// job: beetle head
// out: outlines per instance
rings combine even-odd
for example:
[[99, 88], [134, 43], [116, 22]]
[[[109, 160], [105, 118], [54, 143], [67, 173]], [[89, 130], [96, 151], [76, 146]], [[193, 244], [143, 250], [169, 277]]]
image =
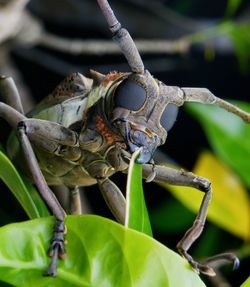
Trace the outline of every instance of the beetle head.
[[139, 163], [147, 163], [152, 159], [154, 152], [159, 145], [164, 144], [167, 136], [167, 132], [171, 129], [176, 119], [179, 107], [171, 102], [172, 95], [168, 97], [166, 90], [176, 94], [176, 91], [172, 89], [166, 89], [167, 86], [152, 77], [148, 71], [146, 71], [142, 74], [132, 73], [128, 75], [128, 77], [116, 85], [112, 90], [109, 104], [112, 108], [108, 115], [108, 117], [111, 123], [123, 137], [131, 153], [141, 147], [143, 148], [141, 153], [137, 161]]

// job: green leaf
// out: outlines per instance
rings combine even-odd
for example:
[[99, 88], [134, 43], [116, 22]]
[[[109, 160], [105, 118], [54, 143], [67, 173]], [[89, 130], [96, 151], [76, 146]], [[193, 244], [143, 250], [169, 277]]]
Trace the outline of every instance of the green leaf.
[[237, 58], [238, 58], [239, 62], [242, 72], [248, 72], [249, 70], [249, 64], [248, 66], [250, 54], [249, 52], [250, 46], [250, 35], [249, 28], [250, 30], [250, 25], [249, 21], [246, 22], [238, 25], [232, 22], [227, 23], [229, 24], [227, 25], [232, 27], [228, 29], [225, 29], [228, 31], [226, 32], [228, 36], [231, 40], [233, 44]]
[[13, 287], [13, 285], [11, 285], [0, 280], [0, 286], [3, 287]]
[[0, 150], [0, 177], [16, 198], [24, 209], [28, 216], [32, 219], [40, 217], [47, 216], [50, 214], [46, 206], [35, 189], [26, 179], [24, 182], [13, 165], [6, 155]]
[[226, 13], [225, 11], [226, 17], [230, 17], [236, 12], [240, 5], [242, 1], [240, 0], [228, 0], [227, 2]]
[[248, 279], [239, 287], [250, 287], [250, 277], [248, 277]]
[[193, 213], [177, 200], [173, 197], [174, 198], [168, 198], [168, 200], [163, 201], [159, 206], [152, 211], [150, 211], [150, 217], [151, 223], [154, 229], [161, 232], [174, 233], [178, 233], [182, 232], [187, 229], [192, 225], [194, 218]]
[[137, 150], [139, 151], [134, 152], [130, 161], [129, 169], [128, 174], [127, 180], [126, 195], [126, 211], [125, 226], [136, 230], [144, 233], [152, 237], [152, 231], [151, 227], [148, 213], [145, 202], [143, 189], [142, 184], [142, 165], [135, 162], [141, 151], [141, 149]]
[[[245, 20], [240, 22], [237, 22], [228, 20], [222, 22], [217, 25], [212, 26], [205, 29], [201, 31], [196, 32], [185, 37], [185, 40], [190, 44], [200, 43], [207, 44], [208, 40], [213, 39], [217, 37], [223, 37], [227, 36], [231, 40], [235, 50], [236, 55], [238, 59], [242, 72], [249, 72], [249, 60], [250, 52], [249, 54], [250, 48], [250, 40], [249, 33], [250, 24], [249, 20]], [[228, 12], [226, 12], [226, 17], [229, 17], [231, 13], [232, 13], [237, 9], [239, 4], [238, 1], [240, 0], [232, 0], [228, 7]], [[210, 55], [214, 56], [213, 55], [211, 48], [210, 51], [209, 49]], [[207, 49], [205, 52], [207, 53]]]
[[49, 264], [49, 259], [46, 254], [49, 244], [54, 221], [52, 217], [33, 220], [26, 222], [8, 225], [0, 229], [0, 276], [1, 280], [19, 287], [34, 286], [38, 287], [59, 286], [75, 287], [96, 286], [123, 287], [167, 286], [174, 287], [179, 286], [192, 287], [205, 286], [196, 273], [192, 271], [187, 261], [182, 258], [153, 239], [139, 232], [126, 228], [119, 224], [107, 219], [90, 215], [84, 216], [68, 216], [66, 222], [68, 231], [67, 236], [68, 243], [67, 248], [68, 255], [64, 261], [59, 261], [57, 278], [50, 278], [41, 276]]
[[[243, 239], [250, 240], [250, 232], [249, 228], [250, 224], [249, 211], [250, 202], [248, 194], [237, 177], [225, 166], [210, 153], [206, 152], [206, 153], [201, 154], [194, 169], [195, 174], [206, 177], [211, 181], [213, 192], [212, 198], [208, 212], [208, 219], [212, 222], [233, 234]], [[203, 194], [196, 189], [188, 187], [170, 186], [165, 184], [161, 184], [169, 189], [175, 197], [181, 201], [184, 205], [194, 212], [197, 213], [201, 204]]]
[[[214, 151], [219, 158], [233, 169], [241, 178], [246, 185], [250, 188], [250, 178], [249, 174], [250, 166], [250, 125], [245, 123], [238, 117], [224, 110], [217, 107], [198, 104], [188, 104], [187, 107], [191, 113], [201, 124]], [[250, 105], [242, 102], [233, 102], [246, 111], [250, 112]]]

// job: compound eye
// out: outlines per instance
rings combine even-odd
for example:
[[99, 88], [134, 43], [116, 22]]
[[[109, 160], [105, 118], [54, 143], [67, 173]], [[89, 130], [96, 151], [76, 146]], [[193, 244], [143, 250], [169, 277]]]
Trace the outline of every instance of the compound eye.
[[134, 111], [138, 111], [143, 105], [146, 100], [146, 93], [145, 89], [136, 83], [128, 79], [126, 79], [119, 85], [115, 91], [114, 96], [114, 101], [115, 107], [121, 107], [130, 110]]
[[173, 126], [177, 118], [178, 112], [178, 107], [176, 105], [172, 104], [168, 104], [165, 109], [163, 113], [162, 114], [160, 122], [162, 127], [167, 131], [169, 131]]

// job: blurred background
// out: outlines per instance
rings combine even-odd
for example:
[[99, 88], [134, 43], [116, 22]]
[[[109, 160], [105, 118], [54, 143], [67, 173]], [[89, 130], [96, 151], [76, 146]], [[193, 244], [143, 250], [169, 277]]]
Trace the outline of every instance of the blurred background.
[[[250, 54], [250, 3], [246, 0], [199, 1], [195, 0], [157, 0], [153, 1], [131, 0], [109, 1], [118, 19], [137, 42], [146, 68], [157, 78], [166, 84], [184, 87], [207, 87], [218, 97], [245, 102], [244, 108], [249, 110]], [[63, 77], [75, 71], [85, 74], [90, 68], [106, 74], [111, 71], [128, 71], [128, 67], [124, 58], [111, 41], [111, 36], [106, 23], [95, 1], [91, 0], [0, 0], [0, 74], [11, 75], [17, 83], [26, 111], [30, 110], [34, 104], [50, 93]], [[237, 124], [222, 111], [189, 105], [180, 109], [176, 124], [170, 132], [166, 143], [156, 156], [163, 161], [213, 178], [212, 184], [221, 190], [221, 202], [216, 203], [201, 238], [192, 246], [191, 253], [195, 258], [203, 258], [232, 249], [241, 259], [241, 267], [232, 273], [229, 265], [221, 268], [218, 276], [210, 280], [202, 276], [208, 286], [240, 286], [250, 274], [250, 208], [249, 193], [250, 181], [249, 176], [250, 132], [245, 124]], [[152, 223], [154, 237], [173, 250], [194, 219], [197, 207], [192, 205], [194, 197], [177, 195], [179, 191], [151, 183], [145, 185], [145, 195]], [[0, 216], [0, 225], [28, 219], [15, 199], [2, 183], [1, 189]], [[112, 218], [98, 189], [94, 186], [83, 190], [87, 213], [93, 213]], [[0, 140], [4, 147], [9, 131], [8, 127], [1, 119], [1, 129]], [[118, 183], [121, 189], [125, 190], [126, 178], [122, 175], [116, 175], [113, 180]], [[232, 194], [227, 193], [227, 186], [233, 187]], [[226, 222], [231, 220], [231, 225]]]

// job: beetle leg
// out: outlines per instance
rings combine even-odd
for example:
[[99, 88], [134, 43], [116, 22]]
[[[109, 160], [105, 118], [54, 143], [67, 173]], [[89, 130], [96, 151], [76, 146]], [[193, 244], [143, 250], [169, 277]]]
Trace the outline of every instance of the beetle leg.
[[[25, 121], [28, 120], [22, 113], [23, 111], [21, 103], [15, 84], [11, 78], [7, 78], [2, 76], [0, 79], [0, 83], [1, 93], [4, 93], [4, 97], [12, 104], [14, 108], [4, 103], [0, 102], [0, 116], [8, 122], [12, 128], [17, 129], [19, 138], [23, 149], [24, 155], [26, 159], [28, 164], [35, 183], [36, 184], [41, 195], [49, 207], [52, 211], [56, 218], [56, 222], [54, 230], [54, 235], [52, 239], [50, 252], [52, 256], [52, 261], [48, 271], [47, 275], [53, 276], [56, 275], [56, 269], [57, 255], [62, 258], [65, 254], [64, 243], [64, 236], [65, 230], [64, 223], [65, 213], [55, 196], [48, 186], [44, 178], [40, 169], [33, 150], [28, 137], [25, 130]], [[16, 108], [17, 110], [13, 109]]]
[[106, 203], [113, 214], [117, 220], [118, 221], [123, 224], [125, 223], [125, 211], [126, 201], [122, 193], [118, 187], [109, 179], [105, 178], [106, 179], [102, 179], [98, 180], [98, 184]]
[[152, 171], [145, 180], [145, 182], [149, 183], [149, 182], [153, 181], [156, 175], [155, 168], [155, 164], [153, 160], [151, 160], [150, 164], [152, 164]]
[[153, 180], [155, 182], [165, 182], [173, 185], [186, 186], [190, 186], [198, 189], [203, 191], [203, 190], [209, 186], [210, 186], [210, 182], [206, 179], [204, 177], [198, 176], [192, 173], [193, 172], [188, 172], [182, 169], [177, 169], [162, 165], [143, 164], [143, 178], [147, 179], [146, 178], [154, 172], [155, 176]]
[[25, 157], [29, 166], [30, 171], [32, 175], [34, 181], [42, 196], [48, 205], [51, 209], [56, 218], [60, 220], [64, 220], [65, 214], [64, 210], [63, 210], [52, 191], [51, 191], [46, 182], [40, 169], [35, 155], [25, 129], [25, 123], [26, 122], [22, 121], [18, 124], [18, 134], [24, 154]]
[[215, 273], [212, 267], [211, 267], [207, 264], [201, 264], [195, 261], [190, 254], [187, 253], [187, 252], [193, 243], [200, 235], [203, 230], [205, 223], [206, 218], [209, 204], [211, 199], [212, 193], [212, 191], [209, 184], [209, 186], [205, 187], [203, 191], [205, 192], [199, 211], [191, 228], [187, 230], [187, 231], [184, 236], [179, 242], [177, 245], [177, 248], [181, 255], [183, 255], [188, 261], [194, 269], [202, 273], [210, 276], [214, 276], [216, 274]]
[[22, 114], [24, 114], [23, 108], [20, 97], [19, 93], [15, 84], [15, 83], [11, 77], [4, 76], [0, 76], [0, 97], [3, 98], [6, 103], [12, 107], [17, 111]]
[[[183, 170], [179, 170], [171, 168], [164, 166], [154, 166], [155, 177], [152, 181], [159, 182], [165, 182], [170, 184], [184, 186], [188, 186], [193, 187], [205, 193], [197, 216], [191, 228], [186, 232], [184, 236], [177, 245], [177, 249], [182, 256], [185, 257], [192, 267], [197, 271], [210, 276], [214, 276], [215, 272], [211, 266], [209, 266], [210, 263], [215, 262], [222, 259], [233, 263], [234, 267], [237, 268], [239, 260], [236, 256], [230, 253], [215, 255], [217, 256], [212, 257], [203, 263], [203, 264], [196, 262], [188, 252], [189, 249], [193, 243], [200, 235], [203, 230], [207, 214], [209, 203], [211, 199], [212, 191], [210, 186], [210, 182], [206, 179], [189, 172]], [[143, 167], [143, 177], [147, 178], [150, 173], [152, 173], [152, 165], [146, 163]]]
[[0, 117], [7, 121], [10, 126], [15, 129], [16, 129], [18, 123], [21, 121], [26, 119], [26, 117], [20, 113], [10, 106], [2, 102], [0, 102]]
[[69, 195], [70, 209], [70, 213], [73, 214], [78, 215], [82, 214], [81, 199], [79, 188], [80, 187], [77, 186], [73, 187], [68, 187], [69, 189]]
[[31, 173], [34, 181], [41, 195], [46, 203], [52, 211], [56, 218], [56, 223], [54, 229], [54, 233], [49, 251], [49, 255], [52, 256], [52, 261], [50, 265], [46, 274], [48, 276], [55, 276], [57, 272], [56, 270], [57, 256], [64, 258], [66, 253], [64, 246], [64, 235], [65, 231], [64, 220], [66, 215], [63, 209], [55, 196], [48, 186], [40, 169], [35, 155], [25, 129], [25, 121], [21, 121], [18, 125], [18, 134], [24, 155], [26, 159]]
[[36, 119], [32, 118], [27, 118], [29, 119], [25, 119], [25, 129], [28, 136], [31, 141], [45, 139], [51, 142], [54, 142], [57, 146], [60, 145], [70, 146], [73, 147], [78, 145], [78, 138], [77, 133], [57, 123], [45, 120]]

